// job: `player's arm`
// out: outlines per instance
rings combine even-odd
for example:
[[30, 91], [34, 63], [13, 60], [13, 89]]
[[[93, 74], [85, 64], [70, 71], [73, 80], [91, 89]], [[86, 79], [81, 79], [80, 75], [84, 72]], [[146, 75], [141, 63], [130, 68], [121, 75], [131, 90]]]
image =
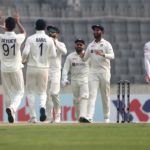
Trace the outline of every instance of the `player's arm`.
[[2, 30], [6, 30], [5, 25], [5, 18], [3, 13], [0, 9], [0, 27]]
[[70, 62], [69, 57], [67, 57], [65, 62], [64, 65], [62, 72], [62, 85], [64, 86], [69, 83], [68, 78], [68, 74], [70, 70]]
[[0, 28], [4, 30], [6, 29], [5, 26], [1, 25], [0, 24]]
[[144, 46], [144, 61], [145, 75], [145, 79], [147, 83], [150, 83], [150, 66], [149, 59], [149, 55], [148, 55], [145, 53], [149, 52], [149, 47], [146, 43]]
[[79, 55], [82, 59], [83, 61], [87, 61], [89, 57], [89, 45], [86, 50], [86, 51], [83, 50]]
[[49, 37], [50, 47], [50, 57], [56, 57], [57, 56], [56, 49], [55, 45], [51, 37]]
[[147, 42], [144, 46], [144, 54], [148, 52], [150, 52], [150, 50], [148, 45]]
[[107, 59], [114, 59], [115, 56], [114, 55], [113, 49], [111, 45], [112, 44], [108, 44], [106, 48], [106, 52], [105, 52], [101, 50], [95, 50], [95, 54], [98, 55], [99, 55]]
[[115, 57], [113, 49], [111, 44], [109, 42], [107, 49], [107, 50], [105, 54], [105, 58], [110, 59], [114, 59]]
[[22, 53], [22, 63], [25, 64], [27, 62], [30, 51], [30, 42], [28, 38], [25, 44], [25, 46]]
[[56, 39], [55, 41], [55, 45], [57, 50], [58, 50], [64, 55], [68, 54], [67, 53], [67, 49], [64, 43], [58, 42]]
[[16, 21], [17, 27], [18, 25], [19, 32], [26, 35], [26, 33], [25, 29], [22, 24], [21, 24], [19, 15], [17, 14], [15, 14], [14, 17]]

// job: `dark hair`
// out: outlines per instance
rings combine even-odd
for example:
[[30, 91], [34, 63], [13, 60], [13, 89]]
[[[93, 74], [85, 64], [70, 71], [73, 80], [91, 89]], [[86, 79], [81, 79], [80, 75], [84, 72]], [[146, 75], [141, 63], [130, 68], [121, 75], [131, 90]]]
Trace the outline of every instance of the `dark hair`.
[[5, 21], [5, 25], [8, 31], [13, 31], [14, 30], [16, 26], [16, 22], [14, 18], [12, 17], [8, 17]]
[[75, 42], [76, 43], [80, 42], [81, 43], [85, 45], [85, 41], [84, 40], [79, 38], [80, 39], [76, 39]]
[[103, 33], [104, 31], [104, 27], [102, 25], [96, 24], [98, 25], [94, 25], [91, 27], [94, 31], [96, 29], [94, 28], [99, 28]]
[[35, 29], [38, 30], [45, 30], [46, 26], [46, 22], [42, 19], [38, 19], [35, 24]]

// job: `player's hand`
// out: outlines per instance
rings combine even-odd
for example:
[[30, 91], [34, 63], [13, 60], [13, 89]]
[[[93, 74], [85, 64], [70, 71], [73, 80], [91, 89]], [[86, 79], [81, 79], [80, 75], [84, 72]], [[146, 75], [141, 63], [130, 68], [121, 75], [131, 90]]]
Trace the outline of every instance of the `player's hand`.
[[150, 84], [150, 79], [148, 75], [145, 75], [145, 79], [148, 84]]
[[79, 55], [82, 59], [84, 57], [85, 53], [84, 49], [80, 54], [79, 52]]
[[4, 25], [0, 25], [0, 29], [1, 27], [3, 30], [7, 30], [6, 29]]
[[6, 29], [5, 26], [5, 18], [3, 13], [4, 12], [0, 10], [0, 29], [1, 27], [4, 31]]
[[27, 60], [23, 60], [22, 63], [22, 64], [26, 64], [27, 62]]
[[101, 50], [96, 50], [94, 51], [96, 55], [99, 55], [105, 57], [105, 53]]
[[61, 81], [62, 88], [63, 87], [64, 87], [70, 84], [71, 83], [67, 80], [65, 81]]
[[4, 15], [2, 10], [0, 10], [0, 17], [1, 19]]
[[13, 16], [16, 22], [19, 22], [20, 21], [20, 17], [18, 13], [14, 13]]

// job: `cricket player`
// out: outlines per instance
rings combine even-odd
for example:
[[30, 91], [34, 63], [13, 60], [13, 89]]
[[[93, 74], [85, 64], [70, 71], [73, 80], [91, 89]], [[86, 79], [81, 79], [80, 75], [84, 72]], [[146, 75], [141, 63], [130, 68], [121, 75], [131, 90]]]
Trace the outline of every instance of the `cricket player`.
[[104, 116], [104, 120], [105, 122], [109, 122], [110, 110], [110, 80], [111, 76], [110, 71], [111, 67], [110, 66], [110, 60], [113, 59], [114, 59], [114, 54], [113, 49], [110, 43], [104, 39], [103, 40], [102, 36], [104, 32], [104, 27], [100, 25], [94, 25], [92, 26], [93, 34], [95, 39], [90, 43], [89, 44], [87, 48], [85, 53], [80, 53], [80, 55], [85, 62], [89, 57], [90, 59], [90, 64], [89, 83], [89, 97], [87, 111], [87, 122], [92, 122], [95, 110], [95, 105], [98, 89], [99, 87], [100, 89], [103, 107]]
[[[21, 53], [20, 49], [21, 45], [25, 39], [26, 33], [24, 28], [20, 22], [20, 19], [18, 15], [14, 16], [16, 17], [9, 17], [5, 19], [5, 23], [3, 27], [4, 30], [5, 28], [5, 32], [4, 34], [0, 34], [0, 54], [1, 68], [1, 72], [2, 84], [4, 92], [4, 97], [6, 109], [6, 112], [8, 116], [8, 119], [9, 123], [13, 123], [15, 119], [15, 114], [21, 102], [21, 100], [24, 94], [24, 82], [22, 70], [23, 65], [22, 62]], [[14, 31], [16, 27], [16, 24], [19, 29], [20, 34], [16, 34]]]
[[[50, 37], [52, 37], [54, 44], [56, 48], [56, 52], [57, 56], [55, 58], [51, 58], [50, 62], [49, 75], [48, 85], [47, 92], [48, 97], [47, 98], [46, 109], [47, 115], [47, 119], [50, 123], [51, 122], [59, 123], [61, 120], [60, 114], [61, 112], [60, 98], [59, 96], [60, 88], [61, 70], [61, 63], [62, 55], [64, 55], [68, 52], [67, 51], [66, 47], [64, 43], [59, 41], [58, 38], [59, 38], [59, 34], [60, 32], [58, 28], [54, 26], [48, 26], [47, 29], [47, 31]], [[53, 106], [54, 108], [55, 116], [55, 120], [53, 120]]]
[[85, 43], [83, 39], [76, 39], [75, 42], [75, 52], [73, 52], [67, 56], [63, 69], [62, 76], [62, 82], [63, 86], [67, 85], [69, 83], [68, 78], [69, 71], [71, 74], [71, 84], [73, 95], [73, 102], [76, 109], [76, 115], [79, 122], [83, 122], [83, 120], [86, 116], [87, 112], [87, 103], [89, 95], [88, 83], [89, 65], [89, 61], [83, 62], [79, 55], [80, 53], [84, 51], [85, 45]]
[[38, 95], [40, 100], [40, 121], [45, 121], [46, 119], [46, 102], [47, 94], [46, 92], [48, 80], [48, 74], [50, 58], [52, 57], [56, 57], [56, 51], [53, 39], [46, 35], [45, 31], [46, 27], [46, 23], [43, 19], [38, 19], [35, 24], [36, 33], [26, 39], [25, 47], [22, 54], [23, 63], [27, 62], [26, 84], [26, 92], [28, 99], [30, 111], [31, 123], [35, 123], [37, 122], [37, 118], [35, 108], [35, 96]]
[[146, 71], [145, 78], [147, 83], [150, 83], [150, 42], [146, 42], [148, 43], [145, 43], [144, 48], [144, 59], [145, 73]]

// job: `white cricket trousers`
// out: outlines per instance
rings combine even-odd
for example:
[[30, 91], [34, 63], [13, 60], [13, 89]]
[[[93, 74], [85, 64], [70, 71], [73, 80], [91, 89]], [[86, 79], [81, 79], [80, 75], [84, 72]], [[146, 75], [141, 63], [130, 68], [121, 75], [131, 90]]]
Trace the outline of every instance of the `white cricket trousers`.
[[26, 80], [26, 92], [28, 100], [30, 111], [30, 117], [34, 117], [36, 118], [35, 100], [35, 96], [39, 95], [40, 107], [46, 108], [46, 102], [47, 94], [46, 94], [48, 79], [48, 68], [39, 68], [29, 67], [28, 65], [27, 69]]
[[61, 111], [60, 96], [59, 97], [60, 89], [60, 84], [61, 72], [62, 71], [58, 70], [54, 72], [50, 70], [49, 73], [48, 85], [47, 90], [47, 96], [48, 94], [47, 99], [46, 106], [47, 120], [51, 120], [53, 118], [52, 114], [53, 116], [53, 108], [54, 106], [54, 111], [56, 116], [60, 116]]
[[86, 117], [87, 111], [87, 103], [89, 96], [88, 80], [84, 81], [83, 79], [83, 81], [79, 80], [73, 80], [72, 79], [71, 84], [73, 95], [73, 101], [76, 111], [76, 116], [78, 120], [79, 118], [80, 117]]
[[23, 76], [22, 69], [17, 70], [19, 71], [13, 72], [1, 72], [2, 82], [2, 84], [4, 92], [4, 95], [5, 105], [7, 109], [8, 107], [12, 109], [13, 111], [13, 115], [14, 115], [18, 108], [21, 102], [21, 100], [24, 94], [24, 81]]
[[98, 90], [99, 88], [100, 90], [102, 101], [103, 111], [104, 119], [108, 119], [110, 114], [110, 73], [108, 72], [104, 72], [104, 71], [100, 73], [99, 72], [95, 73], [93, 73], [91, 72], [89, 76], [89, 97], [87, 111], [87, 118], [91, 119], [92, 121], [93, 119], [93, 118], [95, 110], [95, 106]]

